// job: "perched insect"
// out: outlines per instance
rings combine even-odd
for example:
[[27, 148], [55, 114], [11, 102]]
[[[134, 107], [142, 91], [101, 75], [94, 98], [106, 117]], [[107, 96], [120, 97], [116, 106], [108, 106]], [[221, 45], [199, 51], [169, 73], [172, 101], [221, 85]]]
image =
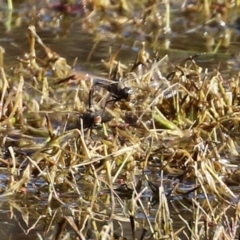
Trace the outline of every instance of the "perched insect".
[[105, 105], [105, 108], [107, 104], [111, 102], [115, 102], [123, 100], [130, 101], [134, 100], [136, 97], [135, 93], [134, 92], [131, 88], [123, 86], [122, 85], [120, 80], [122, 77], [121, 73], [119, 73], [119, 63], [115, 71], [112, 76], [111, 79], [114, 79], [111, 83], [103, 81], [95, 81], [94, 85], [93, 83], [93, 88], [97, 87], [98, 86], [105, 89], [112, 94], [112, 99], [108, 100]]
[[107, 103], [111, 102], [115, 102], [123, 100], [130, 101], [134, 100], [135, 99], [135, 95], [134, 91], [131, 88], [127, 87], [122, 87], [119, 82], [107, 84], [99, 82], [97, 82], [92, 86], [99, 86], [105, 89], [112, 94], [113, 99], [108, 101], [107, 102]]
[[109, 114], [105, 112], [103, 111], [105, 110], [94, 110], [92, 107], [92, 101], [93, 89], [91, 89], [89, 93], [88, 105], [89, 105], [87, 110], [79, 115], [78, 116], [77, 121], [73, 121], [73, 122], [68, 124], [66, 128], [67, 130], [71, 130], [77, 128], [90, 129], [92, 132], [92, 129], [99, 127], [102, 123], [108, 122], [114, 117]]

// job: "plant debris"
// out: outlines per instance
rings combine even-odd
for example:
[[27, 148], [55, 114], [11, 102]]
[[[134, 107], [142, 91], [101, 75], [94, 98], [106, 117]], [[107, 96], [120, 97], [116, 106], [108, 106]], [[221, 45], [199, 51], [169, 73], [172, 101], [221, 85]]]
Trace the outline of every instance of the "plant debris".
[[[1, 183], [0, 193], [2, 210], [8, 205], [12, 216], [19, 224], [24, 233], [35, 232], [39, 239], [198, 239], [236, 239], [239, 235], [239, 193], [234, 187], [239, 186], [239, 147], [240, 121], [239, 74], [228, 79], [217, 69], [210, 70], [197, 63], [202, 54], [193, 55], [174, 63], [166, 55], [160, 57], [158, 52], [148, 52], [145, 41], [141, 41], [134, 61], [125, 62], [118, 58], [121, 48], [115, 53], [110, 52], [110, 58], [102, 61], [105, 75], [82, 71], [69, 64], [67, 59], [52, 50], [38, 33], [35, 25], [29, 25], [28, 30], [29, 47], [10, 71], [5, 66], [2, 50], [0, 60], [1, 95], [0, 102], [1, 157], [0, 161]], [[171, 33], [169, 22], [169, 2], [143, 1], [144, 10], [138, 7], [136, 13], [141, 13], [141, 25], [139, 19], [131, 17], [132, 4], [125, 1], [103, 1], [63, 1], [49, 5], [40, 12], [56, 10], [56, 14], [81, 14], [83, 26], [90, 26], [95, 21], [100, 23], [92, 27], [98, 28], [102, 25], [119, 30], [133, 26], [138, 33], [146, 32], [150, 26], [161, 25], [161, 33], [152, 32], [149, 37], [164, 35]], [[197, 4], [185, 1], [180, 10], [190, 15], [203, 11], [207, 18], [206, 27], [213, 22], [220, 28], [222, 34], [215, 52], [221, 47], [227, 47], [225, 23], [230, 3], [212, 3], [208, 6], [206, 1]], [[162, 3], [166, 10], [164, 20], [157, 15], [157, 6]], [[31, 204], [36, 201], [40, 206], [31, 208]], [[202, 27], [191, 28], [191, 33]], [[16, 216], [16, 210], [21, 216], [21, 221]], [[44, 232], [39, 230], [39, 226], [44, 226]]]

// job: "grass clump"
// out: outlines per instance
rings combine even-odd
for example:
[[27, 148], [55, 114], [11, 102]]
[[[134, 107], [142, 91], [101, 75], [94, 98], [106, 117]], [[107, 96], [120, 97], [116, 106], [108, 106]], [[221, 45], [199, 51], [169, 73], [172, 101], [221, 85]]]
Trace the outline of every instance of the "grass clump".
[[[14, 75], [6, 75], [2, 67], [1, 103], [2, 107], [1, 125], [2, 137], [2, 171], [11, 175], [0, 197], [4, 198], [14, 195], [29, 195], [36, 194], [35, 199], [45, 195], [49, 208], [55, 200], [63, 206], [70, 201], [73, 205], [69, 208], [86, 217], [81, 227], [76, 229], [73, 222], [73, 215], [63, 218], [81, 238], [87, 234], [86, 230], [93, 224], [95, 230], [90, 234], [95, 234], [97, 238], [111, 237], [115, 230], [113, 226], [115, 220], [129, 222], [133, 237], [137, 238], [137, 229], [142, 228], [142, 238], [149, 233], [155, 239], [166, 238], [174, 239], [180, 234], [196, 237], [200, 235], [218, 234], [228, 236], [233, 233], [218, 226], [212, 233], [212, 228], [205, 227], [210, 223], [215, 226], [219, 224], [220, 219], [225, 218], [229, 221], [226, 214], [215, 210], [217, 203], [221, 204], [223, 209], [235, 209], [237, 197], [230, 187], [238, 167], [231, 159], [237, 158], [239, 119], [238, 76], [226, 82], [218, 71], [206, 72], [195, 63], [195, 56], [173, 66], [165, 77], [162, 72], [166, 71], [164, 61], [168, 62], [167, 56], [161, 59], [149, 57], [142, 44], [135, 62], [130, 66], [111, 60], [109, 78], [105, 78], [73, 71], [64, 58], [55, 53], [44, 44], [33, 27], [29, 26], [30, 49], [27, 62], [20, 59], [20, 63], [14, 70]], [[151, 168], [162, 173], [160, 187], [154, 184], [144, 173]], [[35, 42], [41, 46], [46, 55], [46, 59], [38, 59], [35, 49]], [[152, 191], [152, 204], [160, 203], [154, 211], [144, 195], [144, 191]], [[126, 187], [116, 188], [116, 182], [125, 178]], [[116, 211], [117, 205], [125, 212], [123, 220]], [[169, 197], [181, 205], [180, 209], [168, 201]], [[79, 189], [80, 185], [93, 187], [86, 192]], [[142, 225], [137, 218], [138, 212], [143, 212]], [[185, 217], [180, 213], [186, 209], [192, 217]], [[107, 221], [107, 225], [100, 231], [99, 227], [102, 221]], [[176, 228], [175, 221], [182, 221], [182, 227]], [[77, 82], [72, 89], [69, 81]], [[47, 71], [53, 72], [50, 77], [45, 76]], [[148, 219], [154, 213], [155, 222]], [[100, 215], [96, 212], [95, 207], [100, 208]], [[135, 97], [128, 98], [130, 91]], [[103, 199], [97, 197], [102, 191]], [[172, 217], [174, 210], [177, 220]], [[76, 200], [80, 204], [74, 207]], [[171, 204], [174, 209], [170, 212]], [[111, 194], [105, 196], [106, 191]]]
[[[6, 69], [1, 55], [0, 115], [1, 145], [0, 172], [4, 177], [1, 181], [1, 208], [9, 207], [11, 213], [25, 234], [35, 231], [39, 239], [202, 239], [236, 239], [239, 235], [239, 201], [238, 193], [234, 187], [238, 186], [239, 130], [239, 75], [227, 79], [217, 70], [204, 69], [197, 62], [199, 55], [191, 56], [178, 62], [172, 63], [167, 56], [160, 57], [156, 54], [147, 52], [145, 42], [141, 43], [134, 62], [126, 63], [119, 60], [119, 50], [103, 61], [105, 75], [93, 74], [78, 70], [71, 66], [66, 59], [49, 48], [38, 34], [34, 26], [30, 25], [28, 29], [29, 50], [18, 61], [10, 73]], [[98, 12], [111, 16], [115, 11], [124, 16], [130, 13], [128, 4], [123, 0], [116, 3], [105, 1], [93, 1], [88, 3], [86, 10], [92, 12], [85, 20], [99, 18]], [[156, 10], [158, 3], [154, 1], [148, 1], [142, 19], [147, 26]], [[72, 5], [48, 6], [61, 11], [74, 9]], [[165, 34], [169, 31], [169, 20], [166, 16]], [[168, 1], [164, 6], [169, 9]], [[202, 10], [201, 6], [197, 6], [198, 11]], [[22, 216], [19, 220], [17, 213]]]

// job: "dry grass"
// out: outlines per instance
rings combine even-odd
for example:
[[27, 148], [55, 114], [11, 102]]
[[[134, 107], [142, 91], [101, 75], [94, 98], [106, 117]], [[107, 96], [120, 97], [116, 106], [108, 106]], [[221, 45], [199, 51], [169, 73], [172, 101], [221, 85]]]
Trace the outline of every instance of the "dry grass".
[[[104, 77], [74, 70], [63, 57], [51, 50], [38, 35], [34, 26], [30, 25], [28, 29], [29, 45], [28, 53], [24, 54], [11, 73], [5, 71], [3, 57], [1, 56], [0, 117], [1, 141], [0, 170], [3, 177], [1, 181], [1, 205], [3, 209], [7, 203], [13, 219], [18, 222], [24, 233], [28, 234], [32, 231], [42, 232], [39, 226], [44, 226], [44, 234], [37, 233], [38, 239], [209, 239], [239, 239], [239, 197], [233, 186], [238, 186], [239, 132], [240, 120], [239, 75], [226, 80], [218, 70], [209, 71], [200, 67], [196, 62], [199, 56], [193, 56], [174, 64], [169, 61], [168, 56], [160, 58], [155, 54], [150, 55], [146, 50], [145, 41], [141, 45], [134, 62], [127, 64], [118, 62], [118, 53], [112, 53], [109, 59], [103, 62], [108, 74]], [[107, 1], [91, 1], [86, 9], [84, 21], [87, 25], [99, 16], [99, 12], [109, 15], [108, 24], [121, 26], [119, 19], [114, 23], [110, 21], [114, 11], [119, 11], [124, 16], [130, 12], [127, 2], [121, 1], [113, 6]], [[142, 11], [142, 18], [145, 24], [138, 26], [136, 20], [128, 17], [124, 24], [124, 28], [131, 24], [140, 28], [151, 23], [159, 2], [149, 1], [146, 10]], [[162, 31], [170, 32], [169, 21], [169, 4], [167, 0], [163, 5], [167, 9]], [[195, 10], [209, 7], [206, 0], [202, 6], [196, 6]], [[37, 207], [32, 207], [36, 202], [41, 204]], [[16, 212], [20, 214], [22, 219], [17, 218]], [[97, 44], [93, 50], [97, 51]], [[210, 13], [206, 10], [207, 17]]]

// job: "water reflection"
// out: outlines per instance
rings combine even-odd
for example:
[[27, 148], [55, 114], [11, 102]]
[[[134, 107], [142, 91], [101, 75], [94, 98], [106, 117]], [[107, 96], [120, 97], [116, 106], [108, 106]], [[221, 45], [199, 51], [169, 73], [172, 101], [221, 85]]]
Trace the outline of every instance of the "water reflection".
[[[218, 50], [215, 55], [215, 48], [218, 40], [224, 33], [217, 29], [221, 24], [216, 24], [205, 29], [207, 25], [195, 16], [195, 22], [191, 21], [182, 13], [177, 11], [178, 4], [172, 6], [171, 30], [171, 34], [166, 35], [152, 31], [152, 27], [148, 27], [150, 32], [137, 30], [133, 23], [131, 28], [116, 31], [110, 28], [103, 28], [100, 21], [99, 26], [91, 28], [91, 24], [87, 22], [82, 14], [64, 14], [49, 8], [44, 2], [32, 1], [28, 1], [16, 2], [14, 10], [11, 14], [3, 8], [0, 14], [0, 19], [2, 19], [2, 25], [0, 26], [1, 40], [1, 46], [6, 49], [6, 64], [13, 61], [20, 52], [28, 48], [28, 41], [25, 33], [29, 24], [37, 25], [39, 35], [48, 46], [73, 63], [74, 59], [78, 58], [77, 67], [93, 71], [97, 68], [101, 68], [100, 61], [108, 58], [109, 47], [112, 46], [112, 52], [115, 52], [119, 46], [124, 45], [124, 49], [120, 53], [120, 59], [124, 60], [132, 61], [137, 41], [146, 41], [149, 50], [158, 51], [160, 55], [169, 54], [170, 58], [174, 60], [183, 59], [198, 52], [210, 52], [210, 59], [214, 58], [214, 62], [210, 61], [209, 57], [203, 57], [200, 63], [210, 68], [217, 66], [217, 63], [224, 62], [229, 59], [236, 60], [236, 56], [230, 55], [236, 52], [236, 44], [231, 44]], [[223, 29], [231, 29], [231, 38], [235, 43], [239, 37], [239, 32], [233, 23], [235, 17], [232, 17], [230, 22]], [[93, 51], [90, 63], [85, 62], [94, 46], [98, 51]], [[10, 43], [12, 42], [16, 43], [20, 49], [14, 48]], [[191, 29], [184, 25], [189, 22], [193, 23]], [[157, 39], [150, 36], [159, 36]], [[157, 27], [155, 31], [160, 31]]]

